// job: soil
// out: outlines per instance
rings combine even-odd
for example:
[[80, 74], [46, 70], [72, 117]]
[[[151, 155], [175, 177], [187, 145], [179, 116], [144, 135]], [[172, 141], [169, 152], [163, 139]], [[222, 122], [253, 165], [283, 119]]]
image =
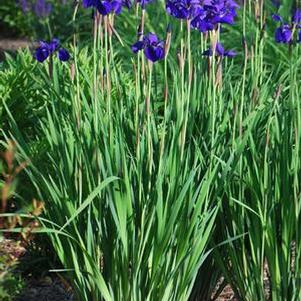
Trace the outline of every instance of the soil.
[[46, 276], [39, 280], [32, 280], [26, 283], [26, 287], [22, 293], [17, 297], [16, 297], [14, 301], [75, 301], [74, 295], [71, 289], [66, 287], [62, 281], [58, 277], [54, 277]]

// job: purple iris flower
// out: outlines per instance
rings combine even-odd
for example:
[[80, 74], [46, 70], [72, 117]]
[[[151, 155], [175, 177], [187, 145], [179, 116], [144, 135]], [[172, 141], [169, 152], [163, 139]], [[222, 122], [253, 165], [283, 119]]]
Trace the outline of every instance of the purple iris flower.
[[46, 2], [46, 0], [36, 0], [34, 7], [35, 14], [40, 18], [47, 18], [50, 14], [52, 10], [52, 6], [51, 3]]
[[277, 22], [281, 22], [281, 25], [276, 28], [275, 33], [275, 41], [278, 43], [282, 43], [287, 44], [292, 42], [294, 37], [293, 36], [294, 28], [298, 28], [298, 33], [297, 42], [300, 42], [299, 36], [300, 32], [301, 22], [301, 10], [297, 9], [296, 9], [292, 15], [290, 24], [286, 23], [284, 23], [283, 19], [280, 15], [276, 14], [272, 14], [272, 19]]
[[164, 50], [165, 42], [163, 41], [158, 39], [158, 37], [153, 33], [149, 33], [148, 35], [144, 36], [142, 41], [137, 41], [137, 42], [133, 44], [131, 48], [134, 53], [138, 53], [139, 51], [143, 50], [145, 55], [147, 59], [154, 63], [155, 62], [164, 59], [165, 55], [165, 48]]
[[[224, 48], [221, 43], [217, 43], [215, 49], [215, 54], [216, 56], [225, 57], [234, 57], [236, 54], [236, 52], [232, 50], [229, 50], [227, 52]], [[212, 56], [213, 54], [212, 47], [210, 47], [210, 48], [203, 52], [202, 55], [207, 56]]]
[[60, 48], [58, 51], [58, 56], [60, 61], [65, 62], [69, 60], [70, 56], [69, 52], [64, 48]]
[[86, 8], [92, 7], [96, 6], [96, 1], [94, 0], [83, 0], [83, 7]]
[[167, 13], [176, 18], [181, 19], [191, 19], [195, 17], [200, 14], [204, 13], [203, 9], [199, 0], [167, 0], [166, 5], [166, 9]]
[[69, 52], [64, 48], [60, 47], [60, 43], [59, 40], [54, 38], [51, 42], [40, 41], [39, 43], [39, 47], [36, 49], [35, 53], [35, 57], [37, 61], [42, 63], [43, 62], [50, 56], [56, 52], [58, 52], [58, 58], [62, 61], [64, 62], [69, 60], [70, 56]]
[[273, 14], [272, 17], [273, 20], [277, 22], [283, 22], [283, 18], [279, 15], [277, 14]]
[[121, 11], [123, 6], [130, 8], [130, 0], [83, 0], [83, 7], [86, 8], [93, 7], [97, 9], [100, 14], [104, 16], [109, 14], [112, 13], [119, 14]]
[[301, 11], [298, 9], [296, 9], [292, 16], [292, 23], [293, 23], [297, 24], [301, 22]]
[[286, 44], [291, 42], [293, 37], [292, 35], [292, 31], [291, 26], [287, 24], [284, 24], [282, 25], [276, 29], [275, 34], [275, 41], [278, 43], [284, 43]]
[[18, 2], [21, 7], [23, 13], [26, 14], [31, 10], [30, 3], [29, 5], [28, 0], [19, 0]]
[[213, 21], [207, 14], [208, 13], [201, 13], [195, 17], [192, 21], [191, 23], [191, 27], [199, 30], [199, 31], [204, 33], [205, 32], [213, 30], [216, 24]]
[[130, 0], [123, 0], [122, 5], [123, 6], [129, 9], [130, 10], [132, 6], [132, 1]]

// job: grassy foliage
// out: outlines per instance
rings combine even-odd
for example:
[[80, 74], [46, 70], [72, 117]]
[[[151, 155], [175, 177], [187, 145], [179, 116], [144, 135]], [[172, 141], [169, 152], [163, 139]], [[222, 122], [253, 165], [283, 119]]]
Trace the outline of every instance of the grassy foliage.
[[[62, 64], [54, 60], [50, 75], [48, 65], [34, 64], [28, 52], [20, 53], [16, 61], [8, 60], [9, 69], [4, 69], [0, 78], [6, 97], [4, 115], [9, 124], [2, 132], [3, 137], [13, 137], [18, 143], [20, 161], [31, 159], [28, 176], [39, 198], [45, 202], [45, 216], [39, 219], [43, 226], [39, 231], [48, 234], [55, 250], [72, 282], [80, 300], [208, 300], [219, 276], [223, 275], [233, 288], [239, 300], [300, 300], [301, 257], [300, 220], [300, 92], [298, 87], [300, 62], [298, 45], [277, 47], [273, 40], [274, 25], [264, 18], [271, 10], [271, 6], [261, 6], [255, 1], [246, 1], [240, 11], [240, 20], [234, 28], [226, 28], [222, 38], [228, 47], [239, 51], [236, 59], [204, 58], [201, 54], [215, 36], [203, 36], [185, 29], [185, 24], [174, 24], [170, 51], [165, 61], [154, 65], [147, 63], [141, 53], [135, 58], [130, 56], [128, 45], [133, 42], [137, 16], [128, 18], [121, 15], [116, 25], [126, 46], [122, 47], [120, 40], [102, 27], [98, 27], [93, 46], [82, 46], [80, 34], [73, 50], [73, 61], [69, 64]], [[153, 14], [153, 6], [147, 17], [147, 29], [157, 27], [162, 36], [169, 19], [163, 13]], [[26, 120], [34, 123], [34, 135], [21, 125], [13, 102], [21, 99]], [[14, 81], [24, 86], [25, 90], [13, 89]], [[283, 5], [281, 11], [289, 11]], [[243, 37], [242, 47], [238, 46]]]

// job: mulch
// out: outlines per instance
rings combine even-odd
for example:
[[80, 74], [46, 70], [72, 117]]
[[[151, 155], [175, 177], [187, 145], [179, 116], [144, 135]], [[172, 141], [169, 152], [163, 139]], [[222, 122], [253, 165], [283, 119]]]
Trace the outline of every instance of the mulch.
[[26, 282], [26, 287], [20, 295], [16, 297], [14, 301], [74, 301], [76, 300], [72, 291], [69, 287], [69, 290], [64, 284], [58, 277], [54, 277], [46, 276], [41, 279], [37, 279]]

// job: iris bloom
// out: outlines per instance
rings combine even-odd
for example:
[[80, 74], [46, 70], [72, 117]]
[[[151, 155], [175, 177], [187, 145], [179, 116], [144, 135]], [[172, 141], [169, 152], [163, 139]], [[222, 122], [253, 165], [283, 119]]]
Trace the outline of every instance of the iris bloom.
[[34, 10], [36, 15], [40, 18], [47, 18], [50, 14], [52, 10], [52, 5], [44, 0], [36, 0], [36, 2], [34, 6]]
[[83, 0], [83, 7], [86, 8], [92, 7], [96, 8], [101, 15], [107, 15], [111, 13], [119, 14], [121, 12], [122, 8], [122, 6], [127, 6], [129, 9], [129, 1], [117, 0]]
[[19, 2], [18, 2], [21, 7], [23, 13], [26, 14], [31, 10], [30, 3], [29, 5], [28, 0], [19, 0]]
[[[234, 57], [236, 54], [236, 52], [232, 50], [230, 50], [226, 51], [222, 45], [221, 43], [217, 43], [215, 49], [215, 54], [216, 56], [225, 57]], [[207, 56], [212, 56], [213, 54], [212, 47], [211, 47], [202, 53], [204, 54], [202, 55]]]
[[301, 11], [298, 9], [296, 9], [292, 16], [292, 22], [295, 24], [299, 24], [301, 21]]
[[278, 43], [287, 43], [291, 42], [293, 37], [292, 34], [292, 30], [289, 24], [284, 24], [282, 25], [276, 29], [275, 34], [275, 41]]
[[70, 56], [69, 52], [64, 48], [60, 47], [60, 43], [58, 39], [53, 39], [50, 43], [44, 42], [46, 41], [41, 41], [39, 42], [39, 46], [36, 50], [35, 53], [35, 57], [37, 61], [42, 63], [43, 62], [50, 56], [57, 52], [59, 60], [64, 62], [69, 60]]
[[167, 13], [176, 18], [181, 19], [191, 19], [195, 17], [199, 14], [203, 12], [202, 5], [201, 7], [201, 2], [198, 0], [168, 0], [166, 3], [166, 7]]
[[297, 42], [300, 42], [300, 40], [301, 12], [298, 8], [293, 14], [291, 19], [292, 21], [292, 24], [284, 23], [283, 19], [280, 15], [276, 14], [273, 14], [272, 17], [273, 20], [282, 24], [276, 28], [274, 38], [275, 36], [275, 41], [278, 43], [282, 43], [287, 44], [292, 42], [293, 40], [293, 34], [294, 28], [299, 30], [298, 31], [298, 35]]
[[144, 37], [142, 41], [137, 41], [137, 42], [133, 44], [131, 48], [134, 53], [138, 53], [139, 51], [143, 50], [145, 55], [147, 59], [154, 63], [155, 62], [164, 59], [165, 55], [165, 51], [164, 47], [165, 45], [164, 41], [158, 39], [158, 38], [154, 33], [150, 33]]

